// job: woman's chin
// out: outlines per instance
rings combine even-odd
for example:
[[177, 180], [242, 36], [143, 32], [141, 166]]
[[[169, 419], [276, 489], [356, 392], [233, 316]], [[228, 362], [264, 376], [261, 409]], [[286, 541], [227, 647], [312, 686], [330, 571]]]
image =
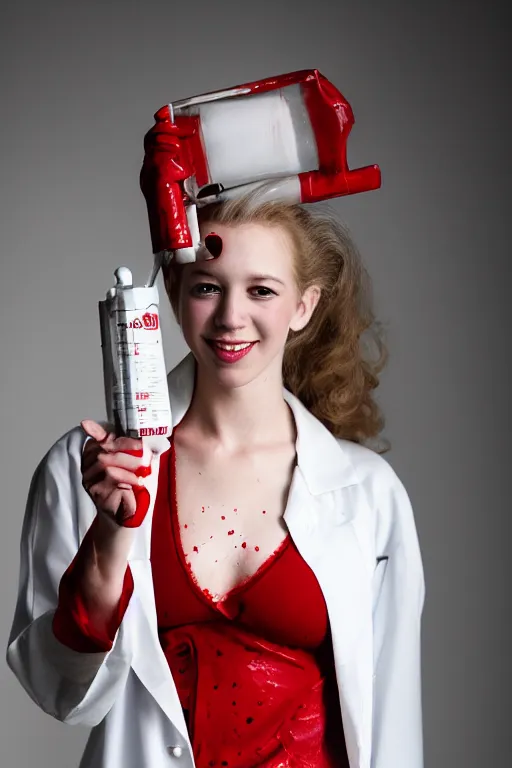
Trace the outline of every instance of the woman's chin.
[[255, 380], [262, 372], [254, 366], [249, 366], [241, 367], [232, 365], [228, 366], [224, 366], [208, 365], [205, 371], [205, 376], [209, 382], [216, 381], [222, 387], [230, 389], [234, 389], [245, 386]]
[[208, 383], [216, 382], [220, 387], [228, 389], [235, 389], [249, 385], [266, 374], [271, 364], [261, 360], [255, 361], [251, 361], [243, 359], [235, 363], [228, 363], [196, 356], [196, 360], [198, 365], [198, 371]]

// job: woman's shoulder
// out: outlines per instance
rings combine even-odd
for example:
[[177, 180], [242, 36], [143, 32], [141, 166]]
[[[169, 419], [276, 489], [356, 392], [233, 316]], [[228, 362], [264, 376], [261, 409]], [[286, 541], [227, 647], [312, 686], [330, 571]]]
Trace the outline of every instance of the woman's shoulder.
[[382, 526], [389, 531], [397, 526], [408, 525], [413, 516], [409, 495], [402, 480], [387, 459], [380, 454], [366, 446], [347, 440], [336, 438], [338, 445], [352, 465], [357, 486], [362, 492], [367, 505], [371, 513], [371, 517], [378, 527]]
[[391, 486], [402, 483], [401, 482], [396, 472], [386, 458], [381, 454], [367, 446], [356, 442], [341, 438], [335, 438], [338, 445], [345, 457], [350, 462], [359, 483], [370, 485]]

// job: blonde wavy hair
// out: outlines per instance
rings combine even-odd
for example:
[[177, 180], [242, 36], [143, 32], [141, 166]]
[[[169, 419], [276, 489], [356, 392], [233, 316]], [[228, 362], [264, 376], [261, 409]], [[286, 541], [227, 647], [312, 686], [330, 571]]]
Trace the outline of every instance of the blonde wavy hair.
[[[301, 294], [311, 285], [319, 286], [322, 294], [308, 326], [297, 332], [290, 331], [285, 347], [283, 363], [283, 383], [334, 436], [366, 445], [381, 454], [389, 450], [389, 442], [380, 436], [384, 426], [384, 418], [373, 394], [379, 383], [379, 375], [388, 358], [381, 325], [375, 320], [370, 278], [362, 262], [360, 254], [347, 229], [328, 211], [310, 211], [300, 205], [280, 202], [256, 202], [253, 195], [199, 208], [199, 221], [234, 226], [250, 223], [282, 228], [288, 233], [294, 246], [296, 283]], [[164, 282], [176, 318], [178, 313], [179, 282], [180, 268], [173, 260], [164, 271]]]

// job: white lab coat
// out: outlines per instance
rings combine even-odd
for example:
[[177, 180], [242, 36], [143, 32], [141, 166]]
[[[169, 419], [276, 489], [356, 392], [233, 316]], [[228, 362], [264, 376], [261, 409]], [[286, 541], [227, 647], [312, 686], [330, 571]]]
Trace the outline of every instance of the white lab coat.
[[[412, 510], [405, 489], [389, 464], [375, 452], [349, 441], [336, 439], [286, 389], [283, 394], [293, 413], [297, 430], [297, 458], [284, 518], [294, 543], [317, 577], [328, 607], [342, 715], [350, 768], [423, 768], [420, 668], [420, 622], [424, 598], [423, 569]], [[151, 520], [158, 475], [158, 456], [147, 482], [152, 501], [144, 524], [137, 530], [129, 561], [134, 580], [134, 592], [110, 653], [81, 654], [61, 645], [52, 634], [52, 619], [57, 603], [59, 582], [96, 514], [94, 506], [81, 485], [80, 458], [86, 435], [77, 427], [56, 442], [37, 469], [30, 489], [22, 535], [19, 594], [6, 659], [23, 687], [41, 709], [60, 721], [93, 727], [80, 768], [192, 768], [194, 764], [185, 722], [173, 678], [159, 642], [150, 559]], [[174, 425], [182, 419], [192, 400], [195, 362], [190, 354], [168, 375]]]

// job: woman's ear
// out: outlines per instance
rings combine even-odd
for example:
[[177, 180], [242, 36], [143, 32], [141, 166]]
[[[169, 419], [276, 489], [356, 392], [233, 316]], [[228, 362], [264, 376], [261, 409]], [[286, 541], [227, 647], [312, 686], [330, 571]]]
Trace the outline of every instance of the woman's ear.
[[316, 285], [312, 285], [307, 288], [301, 297], [298, 304], [297, 310], [290, 324], [290, 330], [295, 331], [299, 331], [306, 327], [310, 320], [317, 306], [321, 296], [321, 291], [320, 287]]

